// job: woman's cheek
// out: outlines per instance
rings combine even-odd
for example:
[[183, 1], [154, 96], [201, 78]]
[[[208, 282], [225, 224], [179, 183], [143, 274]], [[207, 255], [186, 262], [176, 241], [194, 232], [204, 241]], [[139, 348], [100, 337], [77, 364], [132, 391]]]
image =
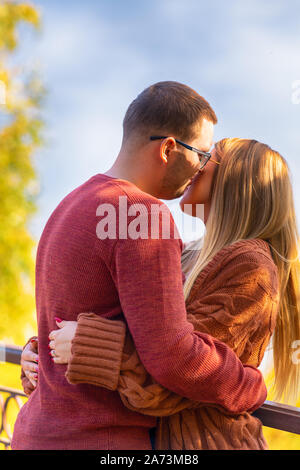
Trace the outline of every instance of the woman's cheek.
[[186, 190], [181, 199], [180, 203], [181, 207], [185, 204], [191, 204], [195, 203], [195, 195], [191, 189], [191, 186], [189, 186]]
[[186, 191], [181, 200], [180, 203], [181, 210], [186, 214], [196, 216], [196, 213], [197, 205], [202, 204], [201, 197], [201, 191], [197, 190], [196, 192], [195, 189], [190, 186]]
[[[208, 171], [199, 175], [197, 175], [192, 183], [187, 189], [182, 198], [180, 202], [180, 206], [183, 212], [195, 216], [199, 213], [200, 215], [203, 211], [203, 207], [198, 207], [196, 206], [207, 204], [210, 198], [210, 192], [211, 176]], [[203, 178], [204, 174], [206, 176]]]

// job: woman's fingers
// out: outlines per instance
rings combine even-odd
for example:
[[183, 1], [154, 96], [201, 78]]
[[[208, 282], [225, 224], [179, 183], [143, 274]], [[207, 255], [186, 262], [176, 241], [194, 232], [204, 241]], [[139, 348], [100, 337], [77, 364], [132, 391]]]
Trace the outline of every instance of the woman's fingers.
[[59, 364], [67, 364], [71, 356], [72, 341], [74, 337], [77, 326], [77, 322], [73, 321], [60, 321], [58, 330], [53, 330], [49, 335], [50, 343], [49, 341], [50, 354], [52, 357], [54, 363]]
[[55, 347], [55, 343], [56, 342], [52, 341], [49, 343], [50, 349], [50, 354], [53, 362], [57, 364], [65, 364], [66, 362], [62, 356], [61, 357], [59, 353]]
[[36, 354], [37, 348], [37, 342], [29, 342], [25, 347], [22, 353], [21, 358], [21, 366], [26, 376], [35, 388], [37, 386], [38, 374], [38, 354]]
[[22, 367], [26, 375], [26, 372], [32, 372], [36, 374], [38, 374], [38, 366], [36, 362], [28, 361], [23, 361]]
[[55, 341], [53, 340], [49, 342], [49, 344], [50, 354], [53, 362], [57, 364], [61, 364], [64, 363], [62, 359], [59, 355], [59, 354], [55, 348]]
[[22, 367], [26, 377], [28, 378], [34, 387], [36, 387], [38, 378], [38, 366], [36, 362], [28, 361], [22, 361]]
[[59, 356], [54, 356], [52, 359], [54, 363], [59, 364], [65, 364], [65, 362], [63, 358]]
[[38, 363], [38, 355], [29, 350], [24, 350], [21, 357], [21, 364], [23, 367], [23, 362], [32, 362], [36, 364]]
[[33, 372], [28, 371], [26, 372], [25, 373], [26, 376], [35, 387], [38, 379], [38, 378], [37, 374]]
[[27, 377], [35, 388], [36, 388], [37, 384], [37, 380], [36, 380], [32, 378]]
[[37, 338], [32, 338], [30, 342], [31, 350], [37, 354], [38, 354], [38, 338], [36, 337]]
[[52, 330], [49, 335], [49, 337], [48, 335], [49, 340], [55, 340], [55, 338], [57, 334], [60, 330], [59, 329], [57, 330]]
[[32, 350], [31, 343], [30, 343], [26, 345], [21, 355], [21, 365], [24, 369], [24, 362], [31, 362], [35, 363], [35, 366], [38, 362], [38, 354], [37, 354]]

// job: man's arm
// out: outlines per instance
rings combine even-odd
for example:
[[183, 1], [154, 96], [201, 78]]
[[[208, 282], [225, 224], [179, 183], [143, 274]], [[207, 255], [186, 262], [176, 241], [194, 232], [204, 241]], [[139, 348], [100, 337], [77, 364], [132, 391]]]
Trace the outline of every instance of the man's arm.
[[267, 394], [262, 375], [260, 371], [250, 366], [243, 366], [233, 351], [223, 343], [207, 334], [195, 331], [193, 326], [188, 322], [183, 293], [181, 271], [181, 250], [179, 241], [174, 239], [164, 240], [127, 240], [118, 240], [116, 245], [112, 265], [112, 272], [118, 291], [124, 315], [141, 361], [148, 372], [156, 381], [168, 389], [187, 398], [204, 403], [215, 403], [234, 413], [257, 409], [264, 401]]

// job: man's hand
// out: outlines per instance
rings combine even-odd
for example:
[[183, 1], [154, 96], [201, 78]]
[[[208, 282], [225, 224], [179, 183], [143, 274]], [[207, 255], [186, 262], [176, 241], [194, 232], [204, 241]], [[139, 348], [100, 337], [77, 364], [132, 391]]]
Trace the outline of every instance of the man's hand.
[[59, 329], [51, 331], [49, 337], [50, 341], [49, 345], [50, 349], [50, 354], [54, 363], [59, 364], [67, 364], [71, 356], [71, 351], [72, 341], [74, 337], [77, 326], [77, 321], [64, 321], [56, 317], [56, 323]]
[[32, 339], [24, 348], [21, 357], [21, 366], [26, 377], [30, 381], [35, 389], [37, 385], [38, 375], [38, 344], [37, 339]]

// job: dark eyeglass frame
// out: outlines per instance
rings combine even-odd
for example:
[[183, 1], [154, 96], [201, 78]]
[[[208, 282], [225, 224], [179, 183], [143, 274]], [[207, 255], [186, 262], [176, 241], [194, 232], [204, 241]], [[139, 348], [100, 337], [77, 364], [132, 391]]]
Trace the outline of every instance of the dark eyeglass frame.
[[[191, 146], [177, 139], [175, 139], [176, 142], [186, 148], [197, 153], [199, 157], [200, 165], [200, 169], [203, 169], [207, 163], [210, 159], [211, 158], [211, 154], [207, 152], [202, 151]], [[150, 139], [151, 141], [159, 140], [167, 138], [166, 136], [151, 136]], [[202, 162], [200, 156], [201, 156], [205, 157], [204, 162]]]

